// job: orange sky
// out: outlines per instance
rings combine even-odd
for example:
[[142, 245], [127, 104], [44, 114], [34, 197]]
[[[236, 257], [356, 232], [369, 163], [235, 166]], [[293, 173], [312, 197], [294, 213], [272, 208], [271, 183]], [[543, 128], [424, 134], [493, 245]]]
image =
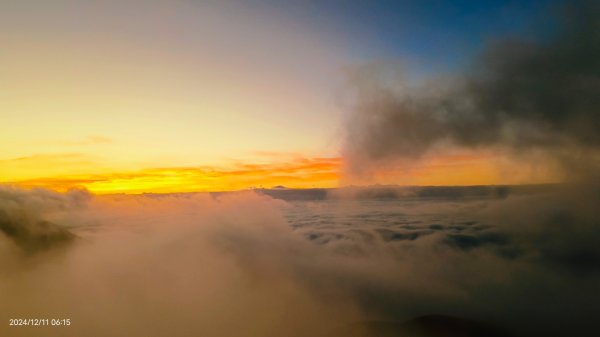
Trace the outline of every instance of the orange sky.
[[[6, 182], [26, 187], [43, 187], [61, 191], [76, 187], [85, 188], [97, 194], [120, 193], [136, 193], [151, 192], [158, 193], [208, 191], [226, 191], [253, 188], [270, 188], [280, 185], [291, 188], [335, 187], [342, 185], [394, 184], [407, 185], [471, 185], [541, 183], [556, 181], [557, 175], [548, 166], [538, 167], [515, 162], [497, 155], [483, 154], [441, 155], [424, 158], [418, 163], [381, 167], [359, 180], [344, 173], [342, 159], [338, 157], [305, 158], [297, 156], [266, 153], [272, 162], [253, 163], [235, 162], [225, 167], [209, 166], [187, 167], [162, 167], [123, 171], [113, 171], [79, 174], [72, 170], [65, 170], [69, 165], [85, 167], [86, 163], [85, 157], [74, 154], [67, 154], [60, 158], [41, 156], [0, 161], [0, 173], [21, 172], [25, 175]], [[63, 173], [52, 170], [61, 166]], [[43, 172], [54, 172], [45, 176], [39, 174]]]
[[269, 188], [280, 185], [296, 188], [329, 187], [335, 187], [338, 183], [339, 158], [314, 158], [308, 159], [298, 158], [286, 163], [275, 163], [249, 164], [237, 163], [227, 168], [211, 167], [177, 167], [149, 168], [136, 171], [103, 173], [99, 174], [69, 174], [18, 180], [11, 182], [26, 187], [44, 187], [62, 191], [74, 187], [82, 187], [99, 194], [110, 193], [135, 193], [152, 192], [159, 193], [205, 191], [225, 191], [264, 187]]
[[149, 2], [141, 8], [136, 2], [58, 2], [35, 11], [25, 2], [14, 2], [0, 10], [0, 42], [4, 51], [0, 54], [0, 114], [0, 182], [32, 187], [38, 186], [61, 190], [73, 187], [84, 187], [95, 193], [116, 193], [218, 191], [282, 185], [295, 188], [326, 187], [355, 184], [455, 185], [529, 183], [554, 180], [551, 168], [525, 161], [517, 163], [501, 155], [485, 153], [431, 155], [414, 164], [379, 168], [360, 180], [346, 174], [339, 153], [343, 114], [337, 94], [353, 52], [334, 31], [319, 29], [276, 11], [230, 6], [221, 2]]

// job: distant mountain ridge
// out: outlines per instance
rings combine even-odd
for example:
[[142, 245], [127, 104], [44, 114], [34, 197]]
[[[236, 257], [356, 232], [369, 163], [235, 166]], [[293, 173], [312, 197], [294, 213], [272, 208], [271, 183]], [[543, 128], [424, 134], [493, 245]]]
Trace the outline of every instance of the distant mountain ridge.
[[[294, 189], [278, 187], [271, 189], [254, 189], [255, 192], [275, 198], [289, 201], [298, 200], [321, 200], [332, 199], [336, 200], [351, 199], [399, 200], [420, 199], [457, 199], [480, 198], [505, 198], [511, 195], [534, 194], [550, 192], [559, 185], [553, 184], [543, 184], [541, 185], [488, 185], [466, 186], [409, 186], [379, 185], [364, 187], [321, 188], [301, 189]], [[214, 194], [227, 193], [222, 192]]]

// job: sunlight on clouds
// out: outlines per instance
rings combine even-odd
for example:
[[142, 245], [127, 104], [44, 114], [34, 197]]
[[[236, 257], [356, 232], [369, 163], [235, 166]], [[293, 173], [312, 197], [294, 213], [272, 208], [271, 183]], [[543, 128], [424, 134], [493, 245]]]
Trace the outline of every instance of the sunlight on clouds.
[[[34, 156], [8, 161], [0, 161], [0, 172], [4, 173], [5, 181], [25, 187], [44, 187], [60, 191], [64, 191], [75, 187], [82, 187], [99, 194], [122, 193], [142, 193], [146, 192], [161, 193], [206, 191], [228, 191], [252, 188], [271, 188], [275, 186], [285, 186], [291, 188], [327, 188], [348, 185], [361, 185], [373, 183], [386, 184], [445, 186], [452, 185], [518, 184], [526, 182], [543, 183], [559, 181], [560, 179], [552, 168], [514, 162], [508, 159], [498, 159], [499, 155], [483, 154], [464, 154], [460, 155], [440, 155], [428, 158], [417, 164], [406, 165], [382, 166], [364, 181], [352, 180], [342, 175], [342, 159], [338, 157], [306, 158], [289, 155], [287, 161], [276, 161], [257, 163], [236, 162], [228, 166], [166, 167], [135, 170], [116, 170], [100, 172], [84, 173], [85, 165], [78, 170], [75, 162], [72, 167], [63, 166], [63, 171], [54, 171], [54, 175], [42, 175], [45, 166], [60, 167], [57, 163], [80, 158], [76, 155], [54, 156]], [[280, 157], [286, 157], [285, 153], [276, 155]], [[14, 169], [20, 167], [21, 171]]]
[[340, 163], [340, 158], [313, 158], [309, 159], [301, 159], [288, 163], [248, 164], [240, 164], [230, 168], [204, 167], [157, 168], [129, 172], [92, 175], [75, 175], [28, 179], [12, 182], [25, 187], [44, 187], [62, 191], [75, 187], [83, 187], [95, 193], [136, 193], [151, 192], [160, 193], [206, 191], [225, 191], [245, 189], [255, 187], [263, 187], [268, 188], [279, 185], [296, 188], [327, 187], [337, 186], [338, 174]]
[[350, 184], [365, 185], [374, 183], [381, 184], [396, 184], [410, 186], [435, 186], [502, 185], [557, 182], [562, 180], [559, 168], [546, 158], [522, 158], [516, 159], [500, 151], [468, 152], [461, 153], [434, 154], [425, 156], [419, 160], [400, 160], [372, 167], [368, 173], [360, 177], [343, 172], [340, 179], [344, 185]]

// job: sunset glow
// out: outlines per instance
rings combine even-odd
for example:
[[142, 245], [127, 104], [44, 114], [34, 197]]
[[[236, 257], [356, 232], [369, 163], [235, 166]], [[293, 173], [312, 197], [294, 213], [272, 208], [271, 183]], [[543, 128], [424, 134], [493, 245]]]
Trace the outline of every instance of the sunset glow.
[[597, 337], [600, 311], [600, 0], [432, 0], [0, 0], [0, 337], [408, 337]]
[[[347, 171], [343, 150], [345, 133], [343, 121], [353, 108], [346, 101], [350, 69], [362, 61], [361, 51], [368, 46], [351, 42], [350, 36], [321, 23], [314, 26], [287, 12], [265, 7], [230, 7], [217, 2], [179, 3], [175, 6], [150, 2], [134, 21], [128, 13], [137, 7], [127, 1], [121, 5], [59, 3], [34, 13], [25, 5], [11, 5], [12, 15], [0, 21], [0, 29], [8, 33], [0, 37], [5, 52], [0, 54], [2, 73], [0, 104], [2, 119], [0, 130], [0, 182], [28, 186], [41, 186], [59, 190], [82, 187], [98, 193], [217, 191], [279, 186], [298, 188], [380, 184], [423, 185], [458, 185], [532, 183], [554, 181], [558, 179], [550, 164], [511, 158], [500, 152], [456, 154], [428, 153], [411, 165], [376, 165], [377, 170], [357, 178]], [[415, 66], [408, 73], [418, 77], [427, 72]]]
[[[92, 192], [101, 194], [122, 193], [162, 193], [208, 191], [226, 191], [283, 186], [289, 188], [329, 188], [347, 185], [359, 185], [367, 183], [394, 184], [417, 186], [487, 185], [555, 182], [561, 178], [549, 168], [538, 168], [508, 161], [502, 162], [497, 156], [485, 155], [465, 155], [439, 156], [423, 159], [420, 163], [403, 166], [382, 167], [373, 175], [362, 181], [347, 176], [344, 171], [342, 158], [337, 157], [325, 158], [292, 158], [286, 162], [274, 162], [257, 164], [245, 163], [232, 164], [228, 167], [201, 166], [197, 167], [167, 167], [115, 172], [77, 174], [77, 167], [69, 168], [68, 162], [74, 165], [81, 164], [80, 172], [86, 171], [85, 160], [75, 155], [66, 155], [62, 158], [34, 157], [0, 162], [0, 170], [10, 183], [25, 187], [44, 187], [59, 191], [65, 191], [71, 188], [85, 188]], [[61, 162], [65, 174], [46, 168], [49, 163]], [[91, 173], [94, 169], [87, 168]]]
[[39, 186], [61, 191], [71, 188], [85, 188], [93, 192], [102, 194], [111, 193], [136, 193], [151, 192], [160, 193], [206, 191], [228, 191], [252, 188], [269, 188], [280, 185], [294, 188], [337, 187], [337, 174], [340, 164], [340, 158], [316, 158], [314, 159], [300, 159], [290, 163], [268, 164], [241, 164], [227, 169], [210, 167], [186, 167], [156, 168], [127, 172], [120, 172], [92, 175], [72, 175], [14, 181], [16, 184], [27, 187]]

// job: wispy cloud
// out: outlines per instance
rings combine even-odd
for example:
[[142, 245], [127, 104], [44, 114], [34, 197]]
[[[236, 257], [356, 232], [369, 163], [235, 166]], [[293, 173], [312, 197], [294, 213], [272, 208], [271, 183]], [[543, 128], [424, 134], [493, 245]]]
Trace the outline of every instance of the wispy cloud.
[[[151, 167], [137, 170], [115, 169], [104, 168], [97, 162], [81, 154], [39, 155], [0, 161], [0, 170], [6, 178], [13, 172], [12, 179], [3, 179], [6, 182], [28, 187], [43, 187], [61, 191], [76, 187], [82, 187], [97, 193], [131, 193], [154, 192], [161, 193], [203, 191], [223, 191], [280, 186], [295, 188], [333, 187], [350, 184], [395, 183], [406, 185], [460, 185], [515, 184], [529, 182], [545, 183], [559, 180], [551, 167], [538, 167], [513, 161], [508, 158], [500, 159], [498, 153], [480, 152], [443, 154], [426, 156], [417, 164], [413, 163], [403, 166], [380, 166], [376, 173], [362, 181], [356, 180], [346, 181], [342, 173], [343, 159], [339, 157], [322, 157], [310, 158], [293, 156], [284, 161], [280, 157], [277, 161], [257, 163], [247, 162], [235, 162], [226, 166], [177, 166]], [[14, 176], [15, 170], [22, 170], [24, 175]]]
[[269, 187], [280, 185], [297, 188], [322, 187], [329, 187], [336, 186], [338, 182], [338, 173], [341, 163], [340, 158], [301, 158], [285, 163], [249, 164], [236, 164], [229, 168], [204, 166], [200, 167], [167, 167], [143, 169], [138, 171], [118, 172], [106, 174], [76, 175], [61, 175], [16, 181], [15, 183], [22, 186], [51, 188], [57, 190], [64, 190], [74, 187], [84, 187], [94, 192], [101, 193], [178, 192], [236, 190], [257, 187]]

